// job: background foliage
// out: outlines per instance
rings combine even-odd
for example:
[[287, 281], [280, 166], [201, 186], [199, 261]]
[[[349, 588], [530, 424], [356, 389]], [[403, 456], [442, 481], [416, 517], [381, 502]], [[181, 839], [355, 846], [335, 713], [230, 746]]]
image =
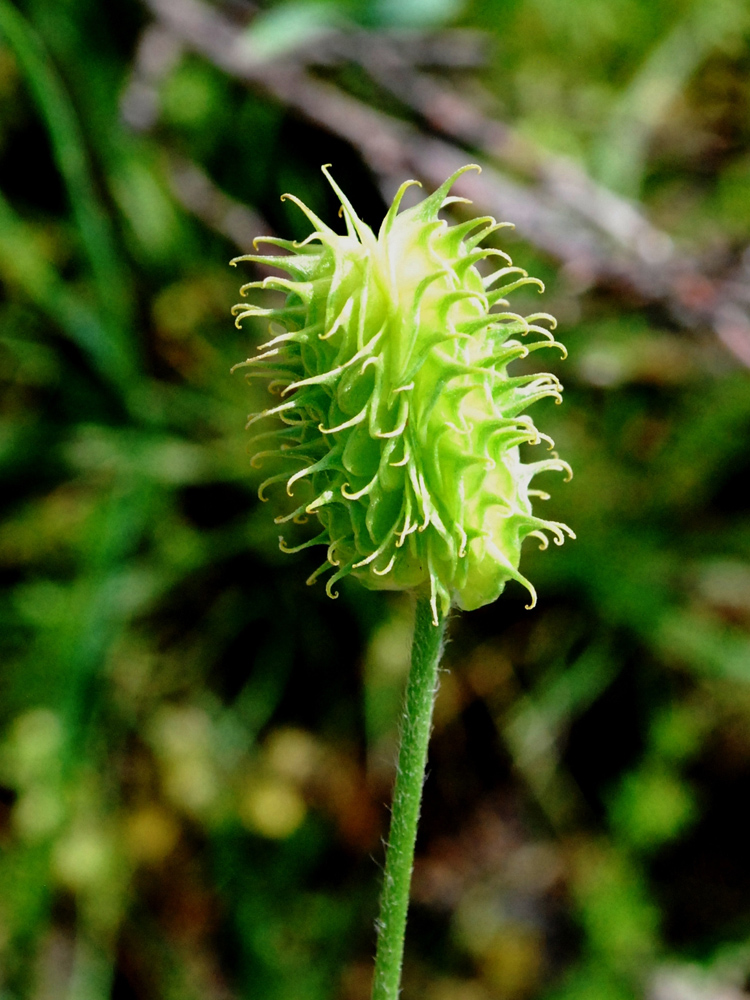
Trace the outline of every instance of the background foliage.
[[262, 407], [264, 390], [227, 373], [263, 330], [235, 330], [228, 315], [240, 277], [225, 264], [262, 231], [303, 238], [307, 224], [279, 195], [291, 189], [330, 222], [337, 206], [318, 169], [327, 161], [367, 221], [377, 223], [397, 183], [411, 175], [433, 187], [459, 163], [477, 159], [488, 167], [471, 192], [477, 208], [518, 222], [518, 234], [501, 244], [549, 285], [544, 307], [558, 316], [571, 359], [552, 363], [566, 385], [566, 405], [536, 414], [577, 474], [545, 508], [574, 527], [580, 540], [525, 563], [542, 599], [532, 615], [515, 584], [495, 605], [455, 619], [440, 695], [420, 841], [404, 1000], [624, 999], [740, 1000], [750, 972], [750, 871], [742, 806], [750, 787], [750, 518], [748, 509], [750, 193], [750, 18], [743, 0], [464, 0], [289, 0], [259, 9], [247, 0], [205, 4], [192, 0], [0, 0], [0, 462], [2, 469], [0, 641], [0, 995], [3, 999], [248, 998], [255, 1000], [364, 1000], [368, 993], [378, 875], [412, 614], [409, 600], [344, 586], [337, 604], [303, 583], [316, 558], [281, 556], [271, 513], [254, 496], [262, 473], [249, 469], [242, 415]]

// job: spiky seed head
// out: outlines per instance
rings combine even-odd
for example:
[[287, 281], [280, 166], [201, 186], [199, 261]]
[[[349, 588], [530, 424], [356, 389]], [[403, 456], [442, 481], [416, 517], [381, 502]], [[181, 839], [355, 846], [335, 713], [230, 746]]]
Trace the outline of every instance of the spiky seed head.
[[[271, 237], [259, 241], [288, 251], [288, 256], [251, 254], [234, 259], [278, 268], [287, 275], [248, 283], [240, 290], [271, 289], [285, 293], [285, 303], [276, 309], [242, 302], [232, 308], [238, 327], [246, 317], [268, 317], [270, 338], [254, 356], [236, 366], [269, 378], [280, 401], [248, 419], [248, 426], [269, 417], [277, 421], [252, 463], [278, 458], [284, 470], [267, 478], [260, 488], [261, 499], [271, 484], [285, 482], [290, 497], [306, 484], [304, 501], [275, 519], [281, 524], [315, 515], [321, 527], [315, 537], [285, 551], [325, 544], [327, 557], [308, 582], [332, 567], [326, 590], [335, 597], [334, 584], [349, 573], [375, 589], [412, 589], [429, 594], [435, 620], [453, 604], [470, 610], [496, 600], [510, 578], [523, 584], [536, 602], [534, 587], [518, 570], [523, 539], [534, 534], [546, 549], [548, 532], [558, 545], [574, 533], [565, 525], [533, 514], [531, 479], [542, 470], [571, 471], [556, 455], [528, 464], [521, 462], [519, 444], [552, 443], [523, 412], [536, 400], [549, 396], [561, 402], [561, 384], [553, 374], [508, 375], [507, 365], [539, 347], [564, 348], [553, 338], [554, 318], [542, 312], [524, 317], [509, 311], [505, 296], [521, 285], [543, 284], [515, 265], [504, 251], [480, 246], [485, 237], [506, 225], [488, 216], [450, 227], [439, 215], [440, 210], [457, 199], [449, 196], [450, 187], [471, 165], [456, 172], [436, 192], [408, 210], [397, 211], [410, 181], [401, 186], [376, 236], [358, 216], [324, 166], [323, 171], [341, 201], [347, 235], [336, 233], [291, 194], [315, 229], [301, 244]], [[484, 278], [476, 264], [495, 257], [499, 266]]]

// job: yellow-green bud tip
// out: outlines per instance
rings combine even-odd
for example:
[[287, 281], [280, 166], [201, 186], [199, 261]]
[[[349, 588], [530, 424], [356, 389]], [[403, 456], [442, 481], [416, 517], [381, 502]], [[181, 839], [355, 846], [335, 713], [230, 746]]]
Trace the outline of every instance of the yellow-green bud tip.
[[[253, 465], [271, 457], [280, 460], [284, 470], [262, 483], [259, 496], [272, 484], [285, 482], [288, 495], [304, 494], [304, 500], [276, 523], [318, 518], [322, 530], [311, 540], [282, 550], [292, 552], [317, 544], [327, 546], [327, 558], [308, 582], [330, 567], [335, 570], [326, 587], [332, 597], [336, 582], [349, 573], [376, 589], [410, 589], [429, 594], [435, 620], [453, 604], [470, 610], [496, 600], [510, 578], [525, 585], [536, 603], [534, 587], [518, 570], [523, 539], [534, 534], [546, 549], [548, 532], [558, 545], [574, 533], [566, 525], [534, 516], [530, 482], [539, 471], [571, 471], [556, 455], [527, 465], [520, 460], [519, 444], [553, 443], [522, 413], [535, 401], [548, 395], [561, 402], [561, 386], [554, 374], [508, 375], [507, 364], [541, 346], [563, 348], [551, 335], [556, 320], [544, 312], [525, 317], [509, 312], [505, 296], [521, 285], [543, 285], [516, 266], [505, 252], [479, 244], [504, 225], [487, 216], [451, 227], [439, 217], [440, 209], [457, 200], [447, 193], [466, 166], [415, 207], [397, 212], [409, 180], [400, 188], [377, 236], [363, 223], [326, 169], [322, 169], [342, 203], [347, 235], [338, 235], [291, 194], [316, 229], [302, 244], [271, 238], [262, 241], [290, 251], [287, 256], [253, 254], [237, 258], [279, 268], [288, 275], [245, 284], [242, 294], [253, 288], [280, 290], [287, 297], [282, 308], [265, 308], [244, 302], [232, 308], [238, 325], [248, 316], [269, 317], [270, 340], [240, 367], [269, 378], [280, 402], [249, 418], [248, 425], [276, 415], [282, 423], [257, 438], [272, 443], [254, 455]], [[486, 258], [497, 257], [499, 266], [484, 278], [476, 265]]]

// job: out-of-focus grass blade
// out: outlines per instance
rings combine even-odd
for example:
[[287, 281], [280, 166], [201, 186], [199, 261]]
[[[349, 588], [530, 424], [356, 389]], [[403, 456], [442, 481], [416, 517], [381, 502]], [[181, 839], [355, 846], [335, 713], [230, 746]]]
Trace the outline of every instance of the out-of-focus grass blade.
[[748, 24], [748, 9], [746, 4], [735, 0], [719, 3], [711, 1], [684, 5], [685, 13], [646, 57], [615, 105], [607, 127], [602, 130], [595, 153], [598, 162], [600, 179], [607, 185], [632, 197], [639, 197], [647, 162], [649, 145], [655, 129], [664, 121], [669, 109], [684, 90], [689, 79], [712, 52], [740, 39]]
[[132, 385], [133, 362], [120, 341], [113, 339], [95, 312], [59, 276], [57, 272], [37, 249], [26, 224], [19, 218], [0, 192], [0, 277], [9, 282], [18, 285], [29, 298], [86, 353], [98, 372], [121, 391]]
[[32, 28], [8, 0], [0, 0], [0, 37], [4, 37], [16, 56], [47, 128], [55, 160], [67, 189], [73, 213], [96, 284], [99, 309], [110, 337], [119, 341], [120, 360], [134, 370], [133, 348], [127, 336], [128, 308], [125, 277], [117, 259], [114, 240], [104, 211], [95, 194], [95, 186], [83, 139], [74, 108], [43, 44]]

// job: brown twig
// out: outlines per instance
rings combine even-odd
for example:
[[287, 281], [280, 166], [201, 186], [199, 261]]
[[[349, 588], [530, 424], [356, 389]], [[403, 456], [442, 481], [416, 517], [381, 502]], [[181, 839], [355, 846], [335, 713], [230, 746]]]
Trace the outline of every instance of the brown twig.
[[[273, 235], [269, 226], [261, 216], [243, 204], [229, 197], [216, 186], [204, 171], [191, 161], [172, 156], [169, 165], [169, 178], [173, 193], [186, 210], [200, 219], [212, 229], [224, 236], [245, 253], [253, 252], [253, 242], [256, 238]], [[275, 248], [269, 247], [263, 253], [273, 253]]]
[[[390, 87], [437, 128], [464, 145], [430, 135], [415, 126], [374, 109], [308, 72], [297, 57], [265, 62], [254, 53], [250, 41], [233, 23], [199, 0], [143, 0], [165, 29], [230, 75], [267, 94], [353, 146], [378, 177], [387, 199], [404, 176], [414, 175], [433, 188], [468, 159], [464, 146], [481, 147], [489, 157], [518, 165], [525, 157], [535, 183], [524, 185], [485, 162], [483, 174], [463, 176], [456, 191], [472, 199], [481, 212], [513, 220], [522, 236], [560, 262], [568, 279], [579, 292], [595, 284], [620, 287], [644, 303], [660, 303], [676, 323], [687, 329], [709, 327], [739, 361], [750, 366], [750, 321], [744, 299], [736, 294], [736, 282], [710, 277], [695, 262], [676, 252], [669, 237], [650, 224], [638, 207], [598, 185], [578, 167], [560, 158], [545, 156], [523, 147], [503, 123], [491, 123], [459, 97], [402, 62], [400, 84], [395, 70], [390, 76]], [[382, 53], [383, 40], [372, 38], [373, 51]], [[377, 63], [375, 55], [366, 61], [370, 72]], [[386, 70], [377, 70], [383, 84]]]

